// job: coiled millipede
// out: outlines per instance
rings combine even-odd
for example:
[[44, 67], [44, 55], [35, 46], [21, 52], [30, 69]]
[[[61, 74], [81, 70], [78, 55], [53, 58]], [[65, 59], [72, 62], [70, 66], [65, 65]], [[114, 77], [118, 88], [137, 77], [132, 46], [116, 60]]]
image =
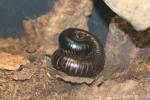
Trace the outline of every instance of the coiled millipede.
[[63, 72], [67, 74], [72, 76], [91, 77], [95, 76], [103, 70], [104, 66], [105, 58], [104, 49], [100, 41], [92, 34], [84, 30], [75, 28], [70, 28], [65, 30], [60, 34], [59, 39], [59, 47], [54, 53], [52, 56], [52, 64], [54, 68]]

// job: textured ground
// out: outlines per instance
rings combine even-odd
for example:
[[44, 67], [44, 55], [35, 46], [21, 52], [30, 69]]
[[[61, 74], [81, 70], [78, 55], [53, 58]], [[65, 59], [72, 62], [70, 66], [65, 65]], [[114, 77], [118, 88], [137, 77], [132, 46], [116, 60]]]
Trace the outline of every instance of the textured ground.
[[[105, 49], [106, 53], [106, 61], [105, 68], [96, 80], [90, 84], [91, 83], [87, 83], [91, 79], [83, 79], [84, 83], [81, 84], [82, 79], [78, 80], [74, 80], [77, 78], [68, 77], [68, 80], [63, 77], [58, 79], [57, 71], [52, 69], [51, 62], [51, 55], [57, 47], [57, 39], [60, 31], [72, 25], [72, 27], [76, 27], [80, 24], [80, 28], [87, 29], [87, 25], [88, 17], [91, 13], [92, 3], [90, 0], [86, 2], [82, 0], [78, 0], [75, 2], [68, 0], [60, 0], [54, 7], [51, 12], [40, 17], [36, 19], [29, 20], [24, 22], [25, 27], [27, 35], [18, 39], [0, 39], [0, 55], [2, 55], [0, 60], [5, 62], [10, 61], [5, 68], [0, 70], [0, 100], [64, 100], [125, 100], [146, 100], [150, 99], [150, 67], [149, 38], [145, 41], [139, 42], [143, 44], [138, 45], [138, 42], [133, 42], [139, 39], [139, 34], [143, 34], [143, 36], [149, 36], [149, 30], [144, 31], [140, 32], [135, 31], [127, 22], [117, 17], [113, 19], [109, 27], [109, 32], [107, 38]], [[16, 63], [16, 59], [20, 61], [18, 64], [22, 66], [16, 67], [12, 70], [12, 63]], [[26, 59], [26, 64], [22, 63], [22, 59], [19, 57]], [[49, 20], [47, 28], [45, 22], [46, 24], [45, 18]], [[139, 33], [136, 35], [132, 36], [131, 33]], [[70, 23], [70, 21], [77, 22], [74, 24]], [[75, 12], [74, 13], [74, 8], [78, 5]], [[80, 9], [87, 7], [87, 4], [89, 9]], [[58, 16], [62, 16], [61, 18], [57, 20]], [[71, 14], [75, 14], [77, 16], [72, 16]], [[65, 5], [61, 5], [63, 1]], [[50, 39], [46, 40], [48, 36]], [[64, 11], [61, 11], [63, 7]], [[81, 83], [77, 83], [79, 80]], [[53, 21], [55, 23], [50, 23]], [[7, 58], [8, 54], [10, 56]], [[3, 58], [4, 55], [5, 61]], [[55, 29], [54, 31], [51, 29]], [[85, 19], [82, 21], [80, 20]]]

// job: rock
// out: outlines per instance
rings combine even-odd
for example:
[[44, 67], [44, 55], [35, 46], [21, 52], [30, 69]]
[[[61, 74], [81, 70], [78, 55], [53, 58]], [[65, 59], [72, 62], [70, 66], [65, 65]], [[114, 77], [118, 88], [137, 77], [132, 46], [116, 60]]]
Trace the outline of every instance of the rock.
[[[150, 71], [149, 72], [150, 62], [150, 31], [148, 30], [141, 32], [136, 31], [128, 22], [119, 17], [114, 17], [111, 23], [110, 22], [108, 37], [107, 35], [107, 40], [105, 49], [106, 53], [106, 59], [105, 70], [113, 71], [111, 75], [110, 73], [110, 76], [118, 77], [122, 77], [125, 79], [130, 78], [134, 78], [132, 77], [139, 79], [145, 76], [145, 75], [147, 76]], [[109, 73], [111, 72], [106, 72]], [[148, 42], [145, 42], [146, 41]]]
[[[44, 51], [50, 55], [55, 51], [58, 45], [58, 37], [60, 33], [61, 32], [65, 29], [72, 27], [80, 28], [83, 29], [88, 30], [88, 24], [87, 26], [88, 21], [88, 17], [91, 13], [92, 12], [93, 4], [91, 0], [58, 0], [55, 4], [52, 10], [45, 14], [37, 18], [32, 20], [33, 19], [25, 20], [24, 23], [24, 27], [27, 34], [28, 32], [28, 35], [33, 35], [29, 37], [34, 37], [30, 39], [33, 40], [37, 41], [35, 44], [41, 44], [40, 47], [41, 45], [40, 49]], [[41, 40], [39, 43], [37, 40]], [[33, 45], [34, 42], [32, 42]], [[36, 39], [35, 38], [36, 36]], [[50, 50], [51, 49], [53, 50]]]
[[144, 30], [150, 27], [150, 1], [148, 0], [104, 0], [105, 3], [115, 12], [120, 16], [124, 18], [130, 22], [134, 27], [135, 29], [139, 31], [140, 30]]
[[19, 69], [21, 65], [25, 65], [25, 64], [29, 63], [29, 60], [23, 56], [21, 55], [13, 55], [9, 53], [4, 52], [0, 52], [0, 69], [11, 70], [15, 70]]

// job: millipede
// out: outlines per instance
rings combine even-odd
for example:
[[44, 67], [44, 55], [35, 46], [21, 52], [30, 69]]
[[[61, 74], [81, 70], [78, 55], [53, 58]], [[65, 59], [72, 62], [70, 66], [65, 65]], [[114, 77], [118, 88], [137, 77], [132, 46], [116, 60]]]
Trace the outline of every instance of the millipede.
[[54, 53], [52, 56], [52, 57], [51, 61], [54, 68], [67, 74], [71, 76], [90, 77], [96, 76], [98, 74], [104, 69], [105, 57], [104, 48], [100, 40], [95, 36], [91, 33], [87, 31], [81, 29], [75, 28], [69, 28], [60, 33], [59, 40], [59, 47]]

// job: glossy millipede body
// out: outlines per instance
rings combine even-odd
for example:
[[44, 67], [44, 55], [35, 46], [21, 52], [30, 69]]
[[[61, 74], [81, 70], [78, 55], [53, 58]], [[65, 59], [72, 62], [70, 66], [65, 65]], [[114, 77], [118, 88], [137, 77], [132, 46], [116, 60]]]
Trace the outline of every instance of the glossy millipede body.
[[52, 64], [55, 69], [60, 70], [69, 75], [74, 76], [91, 77], [95, 76], [99, 73], [101, 72], [104, 67], [105, 58], [104, 49], [100, 41], [92, 34], [86, 31], [80, 29], [74, 28], [70, 28], [66, 30], [65, 30], [60, 34], [59, 39], [59, 49], [56, 50], [52, 56]]

